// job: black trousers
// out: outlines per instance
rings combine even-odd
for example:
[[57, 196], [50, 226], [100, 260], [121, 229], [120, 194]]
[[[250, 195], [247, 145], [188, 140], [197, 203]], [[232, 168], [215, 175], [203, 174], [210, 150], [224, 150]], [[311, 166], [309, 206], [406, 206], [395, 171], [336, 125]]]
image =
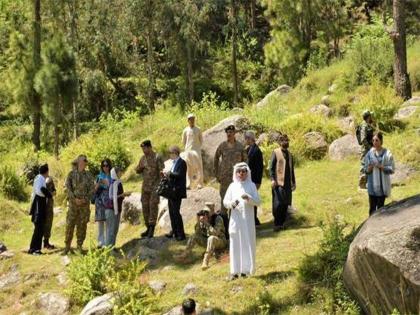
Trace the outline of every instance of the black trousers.
[[35, 222], [34, 223], [34, 230], [30, 246], [30, 250], [32, 251], [41, 250], [42, 246], [42, 243], [45, 221], [46, 220], [42, 219]]
[[384, 206], [384, 204], [386, 196], [375, 196], [369, 195], [369, 216], [371, 216], [374, 212]]
[[172, 228], [172, 232], [173, 232], [175, 237], [179, 237], [184, 238], [185, 236], [184, 228], [183, 223], [182, 217], [180, 213], [180, 208], [182, 200], [183, 199], [168, 199], [168, 205], [171, 224]]
[[272, 211], [274, 219], [274, 226], [280, 226], [284, 225], [285, 221], [286, 221], [287, 217], [288, 206], [291, 205], [292, 199], [292, 193], [291, 189], [286, 189], [280, 186], [278, 186], [272, 189]]

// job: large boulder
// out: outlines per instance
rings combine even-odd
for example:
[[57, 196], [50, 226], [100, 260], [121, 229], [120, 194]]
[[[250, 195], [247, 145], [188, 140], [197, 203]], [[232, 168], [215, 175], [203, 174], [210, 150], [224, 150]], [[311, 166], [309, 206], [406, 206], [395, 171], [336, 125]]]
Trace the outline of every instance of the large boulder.
[[204, 175], [206, 180], [214, 176], [214, 172], [213, 165], [214, 157], [216, 150], [220, 143], [226, 140], [226, 134], [224, 130], [226, 127], [232, 124], [235, 126], [238, 132], [235, 138], [243, 143], [243, 133], [251, 127], [249, 120], [243, 116], [239, 115], [234, 115], [223, 120], [216, 125], [211, 128], [207, 130], [203, 133], [203, 137], [202, 156], [203, 161]]
[[353, 134], [355, 130], [355, 121], [353, 117], [351, 116], [346, 116], [348, 117], [344, 117], [338, 120], [338, 125], [341, 131], [345, 132], [343, 133]]
[[331, 116], [332, 114], [332, 110], [327, 106], [323, 104], [319, 104], [310, 108], [309, 111], [312, 113], [320, 115], [327, 117]]
[[89, 302], [85, 306], [80, 314], [81, 315], [111, 315], [113, 310], [113, 293], [109, 293], [98, 297], [96, 297]]
[[391, 314], [395, 308], [402, 314], [420, 314], [420, 194], [385, 207], [372, 216], [364, 223], [350, 247], [344, 271], [344, 282], [347, 287], [357, 299], [360, 305], [367, 314]]
[[150, 239], [146, 238], [137, 239], [133, 239], [123, 245], [121, 249], [127, 259], [132, 259], [137, 258], [141, 260], [146, 261], [152, 265], [156, 265], [159, 261], [162, 250], [170, 240], [164, 236], [159, 237], [155, 237]]
[[394, 117], [395, 119], [402, 120], [410, 117], [414, 115], [416, 112], [419, 106], [414, 105], [410, 105], [410, 106], [403, 107], [398, 110]]
[[264, 133], [260, 134], [260, 135], [256, 141], [257, 145], [261, 145], [265, 143], [266, 143], [269, 145], [273, 144], [277, 144], [279, 140], [281, 133], [276, 131], [269, 131], [268, 133]]
[[420, 105], [420, 96], [413, 96], [413, 97], [402, 104], [402, 107], [407, 106], [416, 105]]
[[356, 136], [352, 135], [346, 135], [342, 137], [335, 140], [330, 144], [329, 149], [329, 155], [330, 159], [336, 161], [343, 160], [349, 157], [355, 156], [359, 156], [360, 152], [360, 146], [358, 143]]
[[257, 109], [258, 108], [261, 108], [267, 105], [268, 104], [270, 99], [280, 97], [289, 93], [292, 89], [290, 86], [284, 84], [282, 85], [281, 85], [274, 90], [269, 93], [260, 101], [256, 104]]
[[416, 169], [408, 165], [401, 163], [396, 162], [398, 163], [395, 163], [395, 170], [394, 174], [391, 175], [391, 182], [393, 186], [397, 186], [404, 185], [406, 181], [410, 178], [416, 173]]
[[326, 154], [328, 149], [328, 145], [323, 134], [319, 132], [313, 131], [314, 132], [309, 132], [304, 135], [304, 138], [306, 146], [306, 153], [308, 157], [315, 160], [322, 159]]
[[125, 198], [124, 199], [122, 206], [122, 213], [121, 217], [123, 222], [125, 221], [128, 222], [133, 225], [137, 225], [140, 224], [140, 219], [142, 211], [141, 194], [139, 193], [132, 193], [131, 195]]
[[[182, 200], [181, 209], [181, 213], [183, 220], [184, 225], [189, 223], [195, 220], [197, 211], [202, 210], [206, 202], [213, 202], [215, 205], [215, 211], [219, 210], [221, 206], [221, 199], [219, 193], [219, 191], [212, 187], [205, 187], [198, 190], [187, 190], [187, 198]], [[169, 213], [167, 206], [167, 203], [161, 203], [162, 205], [166, 204], [166, 207], [161, 207], [159, 215], [159, 219], [158, 224], [160, 228], [167, 232], [171, 231], [171, 227]]]
[[69, 299], [57, 293], [41, 293], [38, 298], [37, 302], [37, 306], [42, 314], [49, 315], [63, 315], [68, 314], [70, 306]]

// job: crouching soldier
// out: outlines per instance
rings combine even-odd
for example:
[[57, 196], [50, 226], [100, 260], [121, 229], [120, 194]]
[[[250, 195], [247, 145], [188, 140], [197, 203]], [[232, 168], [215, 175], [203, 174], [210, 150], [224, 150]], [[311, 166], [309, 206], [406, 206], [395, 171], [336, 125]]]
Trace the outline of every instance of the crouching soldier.
[[214, 204], [208, 205], [204, 209], [197, 212], [197, 222], [195, 226], [194, 233], [189, 239], [185, 250], [176, 258], [183, 260], [187, 260], [191, 255], [193, 247], [196, 245], [206, 248], [202, 263], [202, 269], [205, 270], [209, 268], [209, 261], [212, 255], [217, 251], [226, 249], [228, 244], [226, 236], [226, 232], [223, 217], [214, 212]]

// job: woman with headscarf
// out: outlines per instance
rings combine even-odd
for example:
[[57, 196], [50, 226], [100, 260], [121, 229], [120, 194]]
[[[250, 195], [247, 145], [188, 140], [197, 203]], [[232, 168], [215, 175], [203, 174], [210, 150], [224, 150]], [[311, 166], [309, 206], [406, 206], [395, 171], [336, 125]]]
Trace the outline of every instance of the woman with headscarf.
[[244, 277], [251, 275], [255, 272], [256, 233], [255, 230], [254, 207], [260, 205], [260, 198], [256, 186], [251, 179], [251, 171], [246, 163], [242, 162], [234, 165], [233, 181], [228, 188], [223, 201], [225, 207], [230, 210], [229, 232], [230, 240], [230, 280], [236, 279], [240, 275]]
[[109, 189], [111, 181], [110, 171], [112, 167], [110, 159], [104, 159], [101, 163], [101, 170], [99, 174], [96, 179], [95, 192], [95, 221], [98, 222], [98, 247], [105, 246], [105, 223], [106, 219], [105, 214], [105, 210], [108, 208], [112, 208], [112, 202], [109, 198]]

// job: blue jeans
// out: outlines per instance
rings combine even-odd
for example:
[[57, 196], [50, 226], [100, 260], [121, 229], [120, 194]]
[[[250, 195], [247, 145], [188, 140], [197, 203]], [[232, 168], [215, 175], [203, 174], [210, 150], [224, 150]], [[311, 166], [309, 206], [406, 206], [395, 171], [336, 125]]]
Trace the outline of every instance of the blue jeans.
[[106, 209], [105, 212], [106, 221], [105, 222], [106, 229], [105, 238], [105, 246], [115, 246], [116, 241], [116, 237], [119, 229], [120, 218], [121, 214], [115, 215], [114, 210], [112, 209]]

